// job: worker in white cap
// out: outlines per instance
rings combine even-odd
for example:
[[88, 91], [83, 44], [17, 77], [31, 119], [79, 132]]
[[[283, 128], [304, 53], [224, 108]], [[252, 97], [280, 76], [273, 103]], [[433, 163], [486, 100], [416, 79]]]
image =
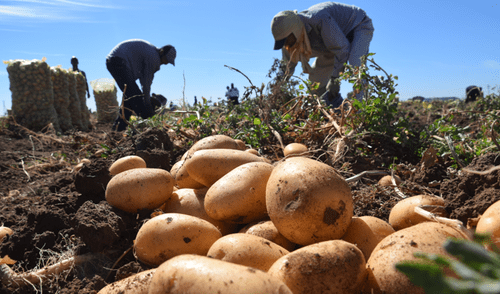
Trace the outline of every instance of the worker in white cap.
[[[320, 84], [316, 92], [324, 100], [326, 104], [336, 108], [340, 106], [343, 100], [340, 91], [340, 82], [336, 80], [340, 75], [346, 62], [354, 66], [360, 66], [362, 56], [367, 54], [374, 30], [371, 19], [366, 15], [365, 11], [355, 6], [334, 2], [324, 2], [313, 6], [301, 12], [289, 10], [279, 12], [273, 19], [271, 23], [271, 28], [275, 41], [274, 50], [282, 49], [283, 61], [287, 63], [287, 69], [285, 78], [289, 78], [294, 72], [296, 65], [300, 61], [302, 65], [303, 72], [309, 74], [309, 79]], [[317, 57], [310, 67], [309, 62], [310, 57]], [[362, 100], [362, 93], [357, 93], [356, 99]]]

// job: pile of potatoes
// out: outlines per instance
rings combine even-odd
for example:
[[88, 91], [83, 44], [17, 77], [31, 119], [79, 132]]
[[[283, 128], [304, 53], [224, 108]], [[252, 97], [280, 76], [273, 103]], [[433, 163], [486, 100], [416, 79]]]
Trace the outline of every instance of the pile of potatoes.
[[44, 59], [40, 60], [17, 60], [3, 61], [8, 65], [7, 70], [9, 74], [10, 85], [10, 89], [12, 93], [12, 109], [14, 117], [18, 123], [32, 130], [39, 131], [51, 123], [56, 131], [66, 131], [73, 128], [85, 131], [90, 127], [90, 114], [86, 105], [85, 95], [86, 87], [86, 82], [85, 78], [81, 73], [63, 69], [59, 66], [50, 68]]
[[92, 88], [96, 104], [97, 112], [97, 116], [98, 122], [113, 122], [116, 118], [118, 114], [118, 110], [117, 91], [114, 80], [110, 79], [99, 79], [90, 82]]
[[[112, 206], [134, 214], [143, 209], [160, 210], [139, 229], [133, 245], [135, 257], [153, 269], [108, 285], [98, 293], [363, 293], [424, 293], [422, 289], [413, 285], [406, 276], [395, 269], [395, 263], [406, 260], [415, 260], [413, 253], [418, 251], [446, 254], [442, 246], [447, 237], [468, 238], [463, 232], [448, 225], [430, 221], [415, 212], [415, 207], [424, 207], [443, 212], [443, 200], [438, 197], [422, 195], [406, 198], [393, 208], [388, 222], [372, 216], [353, 216], [353, 199], [349, 185], [332, 167], [307, 157], [307, 149], [304, 145], [287, 148], [285, 159], [272, 163], [239, 141], [223, 135], [215, 135], [196, 142], [172, 168], [170, 172], [160, 169], [148, 168], [140, 157], [130, 156], [117, 160], [110, 168], [111, 179], [106, 190], [106, 199]], [[135, 282], [133, 290], [127, 290], [133, 281], [141, 281], [140, 291]]]
[[68, 73], [68, 79], [69, 99], [70, 101], [69, 110], [72, 114], [72, 124], [77, 128], [83, 130], [84, 128], [82, 120], [81, 108], [81, 104], [80, 99], [77, 92], [76, 85], [76, 79], [75, 75], [69, 72]]
[[45, 60], [14, 60], [4, 61], [7, 65], [7, 70], [9, 75], [10, 87], [12, 94], [12, 112], [16, 122], [32, 130], [39, 131], [51, 123], [56, 130], [60, 131], [58, 116], [54, 106], [54, 97], [51, 78], [51, 70]]
[[75, 76], [75, 86], [78, 99], [79, 97], [80, 107], [80, 112], [81, 110], [80, 116], [82, 124], [83, 131], [87, 131], [91, 127], [90, 118], [90, 113], [86, 103], [87, 83], [86, 79], [81, 72], [71, 70], [70, 68], [69, 73]]
[[55, 67], [51, 67], [51, 77], [53, 89], [54, 99], [54, 106], [57, 113], [60, 126], [63, 132], [68, 130], [72, 128], [72, 123], [71, 114], [69, 110], [70, 101], [69, 98], [69, 86], [68, 75], [67, 71], [58, 66]]

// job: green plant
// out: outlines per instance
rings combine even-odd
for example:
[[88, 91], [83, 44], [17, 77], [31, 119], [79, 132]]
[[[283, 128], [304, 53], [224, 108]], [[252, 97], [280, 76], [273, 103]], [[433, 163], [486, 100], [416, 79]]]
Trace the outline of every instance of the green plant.
[[[426, 293], [459, 294], [489, 294], [500, 293], [500, 255], [497, 250], [493, 251], [489, 251], [485, 249], [484, 244], [490, 242], [488, 237], [476, 235], [474, 241], [466, 240], [450, 239], [445, 242], [444, 248], [452, 257], [434, 254], [422, 253], [415, 253], [415, 256], [421, 259], [420, 261], [407, 261], [401, 262], [396, 265], [397, 269], [402, 272], [415, 284], [422, 287]], [[448, 274], [451, 270], [455, 276]]]

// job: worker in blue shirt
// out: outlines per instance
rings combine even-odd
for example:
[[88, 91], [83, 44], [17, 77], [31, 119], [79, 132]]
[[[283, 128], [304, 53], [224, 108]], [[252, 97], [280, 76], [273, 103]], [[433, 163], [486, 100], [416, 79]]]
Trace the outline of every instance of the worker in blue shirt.
[[[346, 62], [354, 66], [361, 66], [361, 61], [360, 57], [368, 53], [374, 30], [371, 19], [367, 15], [365, 11], [355, 6], [334, 2], [324, 2], [313, 6], [301, 12], [289, 10], [279, 12], [272, 20], [271, 28], [275, 41], [274, 50], [282, 49], [283, 62], [287, 63], [286, 79], [293, 74], [297, 63], [301, 61], [303, 73], [309, 73], [309, 79], [320, 84], [316, 92], [327, 104], [335, 108], [341, 105], [343, 99], [340, 93], [340, 82], [336, 81], [342, 71]], [[310, 57], [317, 57], [313, 64], [309, 65]], [[362, 92], [355, 95], [358, 100], [362, 100]]]
[[[176, 51], [173, 46], [167, 45], [159, 48], [146, 41], [138, 39], [123, 41], [113, 48], [106, 58], [106, 65], [108, 70], [123, 93], [126, 84], [124, 108], [125, 119], [128, 120], [132, 114], [131, 110], [143, 118], [151, 117], [154, 113], [150, 92], [154, 76], [162, 64], [171, 64], [175, 66]], [[127, 124], [119, 114], [113, 125], [113, 130], [121, 131], [126, 129]], [[138, 78], [142, 87], [142, 92], [135, 82]]]

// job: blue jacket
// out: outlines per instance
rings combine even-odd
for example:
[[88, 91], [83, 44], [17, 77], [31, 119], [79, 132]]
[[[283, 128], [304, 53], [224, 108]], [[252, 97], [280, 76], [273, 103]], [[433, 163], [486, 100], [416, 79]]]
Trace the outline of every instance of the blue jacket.
[[132, 39], [120, 43], [113, 48], [107, 57], [119, 57], [125, 60], [126, 65], [129, 71], [134, 80], [140, 79], [139, 80], [142, 86], [145, 101], [150, 101], [150, 94], [151, 86], [154, 77], [154, 73], [160, 69], [161, 63], [159, 52], [157, 47], [146, 41], [138, 39]]

